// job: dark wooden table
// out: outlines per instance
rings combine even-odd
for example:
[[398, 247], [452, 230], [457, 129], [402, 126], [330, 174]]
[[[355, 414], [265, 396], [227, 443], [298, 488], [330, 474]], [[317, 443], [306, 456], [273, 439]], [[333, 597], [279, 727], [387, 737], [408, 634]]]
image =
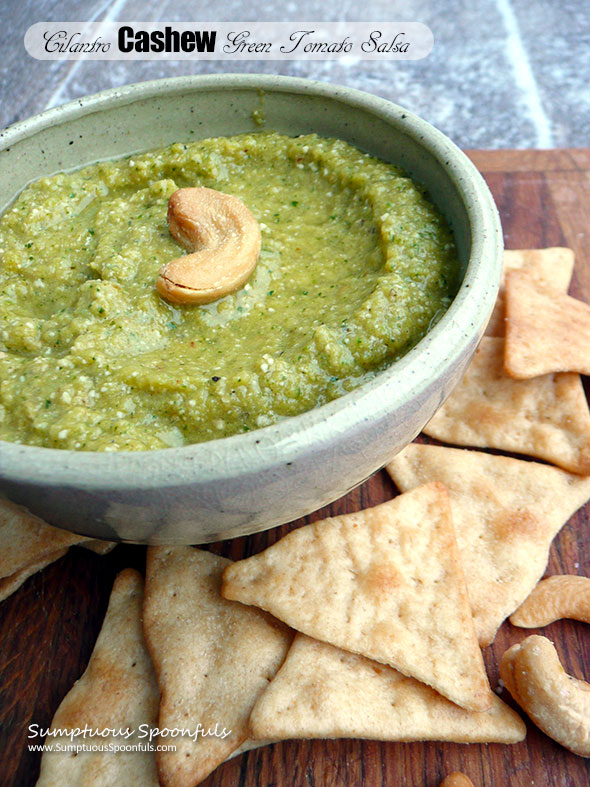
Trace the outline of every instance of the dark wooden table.
[[[28, 787], [36, 782], [40, 755], [27, 752], [28, 724], [48, 725], [61, 699], [84, 670], [103, 619], [115, 573], [129, 565], [144, 569], [145, 548], [121, 545], [105, 558], [77, 549], [30, 580], [0, 607], [0, 787]], [[348, 787], [435, 786], [450, 770], [464, 770], [476, 785], [521, 787], [540, 786], [583, 787], [590, 784], [590, 762], [567, 752], [528, 723], [528, 738], [519, 745], [398, 744], [355, 740], [286, 742], [248, 753], [218, 768], [204, 784], [208, 787]], [[529, 248], [564, 245], [575, 249], [576, 265], [570, 293], [590, 303], [590, 150], [562, 150], [558, 151], [474, 151], [469, 154], [488, 181], [502, 215], [506, 248]], [[548, 573], [590, 573], [590, 503], [567, 523], [552, 546]], [[555, 643], [567, 671], [590, 680], [590, 627], [581, 623], [565, 620], [543, 630]], [[342, 499], [306, 518], [310, 521], [375, 505], [396, 495], [396, 489], [383, 470]], [[257, 552], [287, 533], [289, 525], [261, 534], [212, 546], [215, 551], [235, 559]], [[531, 633], [505, 623], [484, 655], [492, 687], [498, 686], [498, 660], [507, 647]], [[513, 705], [506, 690], [500, 695]]]

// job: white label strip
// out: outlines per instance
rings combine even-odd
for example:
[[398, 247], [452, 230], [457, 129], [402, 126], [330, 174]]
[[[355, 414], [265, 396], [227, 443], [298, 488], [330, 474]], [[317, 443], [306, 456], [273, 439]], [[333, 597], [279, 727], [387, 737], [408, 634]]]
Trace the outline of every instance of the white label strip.
[[202, 22], [169, 23], [119, 22], [38, 22], [27, 29], [23, 44], [30, 55], [41, 60], [259, 60], [345, 60], [353, 62], [363, 60], [416, 60], [424, 58], [431, 52], [434, 41], [431, 29], [419, 22]]

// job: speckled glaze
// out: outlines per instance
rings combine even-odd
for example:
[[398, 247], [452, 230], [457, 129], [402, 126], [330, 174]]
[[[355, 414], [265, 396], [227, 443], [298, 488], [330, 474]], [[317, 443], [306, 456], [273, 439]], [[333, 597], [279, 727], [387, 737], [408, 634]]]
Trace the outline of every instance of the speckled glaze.
[[339, 86], [277, 76], [217, 75], [185, 77], [142, 83], [108, 91], [64, 105], [9, 128], [0, 135], [0, 209], [4, 209], [28, 181], [57, 171], [197, 137], [233, 134], [257, 129], [252, 112], [261, 112], [267, 128], [293, 135], [312, 132], [341, 138], [370, 153], [404, 167], [414, 179], [423, 182], [453, 228], [465, 274], [460, 291], [445, 316], [412, 351], [373, 380], [327, 405], [261, 430], [183, 448], [131, 453], [83, 453], [0, 442], [0, 491], [60, 527], [104, 539], [157, 543], [199, 543], [251, 533], [296, 519], [340, 497], [369, 476], [415, 437], [452, 390], [473, 354], [494, 305], [501, 271], [502, 235], [497, 211], [484, 181], [466, 156], [445, 135], [399, 106], [370, 95]]

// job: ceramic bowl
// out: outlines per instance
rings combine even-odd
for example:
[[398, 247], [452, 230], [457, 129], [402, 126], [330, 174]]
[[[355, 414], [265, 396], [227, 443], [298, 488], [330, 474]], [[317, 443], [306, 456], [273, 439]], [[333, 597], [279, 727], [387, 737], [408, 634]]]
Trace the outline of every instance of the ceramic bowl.
[[293, 135], [311, 132], [342, 139], [382, 159], [398, 164], [425, 186], [453, 228], [464, 273], [461, 288], [445, 316], [407, 355], [355, 391], [316, 409], [253, 432], [181, 448], [125, 453], [74, 452], [0, 442], [0, 491], [57, 526], [99, 538], [154, 543], [200, 543], [254, 532], [296, 519], [340, 497], [371, 475], [418, 434], [459, 380], [482, 335], [496, 297], [501, 271], [502, 236], [497, 210], [484, 181], [467, 157], [441, 132], [398, 105], [349, 88], [286, 77], [254, 75], [215, 75], [182, 77], [127, 86], [77, 100], [13, 126], [0, 135], [0, 209], [4, 209], [28, 181], [50, 173], [198, 137], [235, 134], [255, 130], [254, 109], [263, 113], [266, 128]]

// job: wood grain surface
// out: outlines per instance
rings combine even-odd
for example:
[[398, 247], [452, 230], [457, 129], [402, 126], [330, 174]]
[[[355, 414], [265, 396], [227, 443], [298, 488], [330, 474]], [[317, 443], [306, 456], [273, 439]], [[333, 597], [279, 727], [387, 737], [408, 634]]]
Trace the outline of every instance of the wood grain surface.
[[[26, 751], [28, 724], [48, 725], [61, 699], [84, 670], [103, 619], [115, 574], [128, 565], [144, 570], [145, 548], [121, 545], [105, 558], [77, 548], [30, 580], [0, 607], [0, 787], [28, 787], [36, 782], [41, 754]], [[247, 753], [221, 766], [203, 783], [208, 787], [378, 787], [405, 785], [409, 787], [434, 787], [452, 770], [463, 770], [477, 787], [525, 786], [584, 787], [590, 784], [590, 761], [574, 756], [546, 737], [527, 720], [528, 738], [519, 745], [400, 744], [353, 740], [285, 742]], [[528, 248], [562, 245], [575, 249], [576, 265], [570, 293], [590, 303], [590, 150], [530, 151], [475, 151], [468, 153], [486, 178], [501, 212], [506, 248]], [[590, 574], [590, 503], [570, 519], [553, 544], [547, 573]], [[563, 620], [541, 631], [554, 640], [567, 672], [590, 680], [590, 626]], [[383, 470], [342, 499], [306, 518], [306, 522], [375, 505], [398, 493]], [[211, 546], [214, 551], [237, 560], [260, 550], [303, 522], [299, 521], [264, 533]], [[505, 623], [484, 655], [492, 687], [498, 687], [498, 662], [505, 649], [532, 633]], [[514, 706], [506, 690], [500, 696]]]

